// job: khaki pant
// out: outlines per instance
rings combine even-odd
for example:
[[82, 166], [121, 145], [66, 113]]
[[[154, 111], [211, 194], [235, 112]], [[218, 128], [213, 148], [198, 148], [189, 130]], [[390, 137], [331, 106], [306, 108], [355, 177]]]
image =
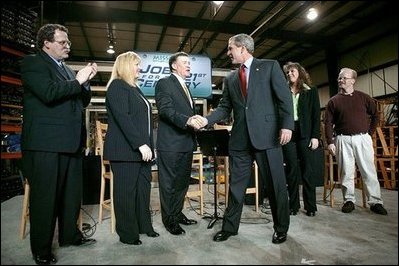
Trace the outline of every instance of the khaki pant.
[[344, 202], [351, 201], [355, 204], [355, 186], [354, 182], [355, 170], [355, 163], [356, 163], [362, 176], [363, 182], [366, 188], [366, 192], [368, 199], [368, 204], [373, 205], [378, 203], [383, 204], [381, 197], [380, 185], [378, 179], [374, 161], [374, 153], [372, 139], [370, 135], [366, 133], [367, 134], [347, 135], [338, 135], [336, 138], [336, 142], [338, 169], [341, 179]]

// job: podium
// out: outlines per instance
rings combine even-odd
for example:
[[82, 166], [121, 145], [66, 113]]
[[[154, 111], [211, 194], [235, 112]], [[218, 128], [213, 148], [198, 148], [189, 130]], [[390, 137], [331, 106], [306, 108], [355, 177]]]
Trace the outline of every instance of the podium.
[[228, 150], [229, 136], [230, 138], [229, 132], [226, 128], [222, 130], [205, 130], [197, 132], [197, 138], [202, 154], [206, 156], [212, 156], [214, 163], [214, 179], [213, 177], [214, 183], [214, 214], [211, 216], [205, 216], [204, 218], [212, 219], [209, 223], [207, 228], [209, 229], [213, 227], [217, 220], [222, 219], [222, 217], [218, 217], [217, 210], [217, 180], [216, 182], [217, 174], [217, 161], [216, 156], [228, 156]]

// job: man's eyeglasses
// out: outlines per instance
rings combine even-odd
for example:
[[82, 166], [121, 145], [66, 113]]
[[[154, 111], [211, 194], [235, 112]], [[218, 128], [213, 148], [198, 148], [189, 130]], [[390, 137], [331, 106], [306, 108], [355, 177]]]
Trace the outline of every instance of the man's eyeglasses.
[[70, 48], [72, 43], [70, 42], [72, 41], [66, 40], [68, 41], [63, 40], [65, 41], [53, 41], [56, 42], [62, 46], [64, 46], [68, 45]]
[[348, 80], [349, 79], [354, 79], [350, 77], [338, 77], [337, 81], [343, 80], [344, 81]]

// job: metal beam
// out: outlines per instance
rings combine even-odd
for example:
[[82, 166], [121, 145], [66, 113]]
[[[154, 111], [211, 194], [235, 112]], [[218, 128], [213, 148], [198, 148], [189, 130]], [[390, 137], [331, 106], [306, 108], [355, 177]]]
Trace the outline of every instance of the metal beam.
[[[64, 22], [78, 22], [78, 17], [84, 17], [86, 22], [102, 22], [106, 23], [108, 19], [114, 23], [137, 23], [158, 26], [163, 26], [197, 30], [204, 31], [204, 30], [221, 33], [230, 34], [237, 34], [237, 32], [251, 32], [256, 29], [256, 25], [251, 25], [220, 21], [213, 21], [210, 23], [211, 19], [199, 19], [196, 17], [189, 17], [156, 13], [130, 10], [125, 10], [113, 8], [105, 8], [84, 5], [77, 2], [74, 6], [64, 3], [57, 2], [62, 14], [62, 18]], [[299, 40], [313, 42], [321, 42], [326, 39], [316, 34], [306, 34], [303, 38], [299, 38], [295, 32], [278, 29], [271, 29], [269, 38], [274, 38], [278, 40], [293, 41]], [[53, 2], [47, 2], [44, 9], [47, 15], [47, 19], [57, 21], [57, 15], [59, 13], [54, 11], [55, 5]]]

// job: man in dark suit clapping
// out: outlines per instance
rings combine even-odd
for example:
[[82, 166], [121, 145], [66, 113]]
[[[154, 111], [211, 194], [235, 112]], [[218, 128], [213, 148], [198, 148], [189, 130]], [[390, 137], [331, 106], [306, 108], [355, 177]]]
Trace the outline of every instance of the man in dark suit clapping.
[[91, 97], [89, 81], [97, 72], [97, 67], [95, 63], [87, 65], [76, 74], [71, 69], [64, 65], [63, 60], [67, 58], [70, 51], [71, 43], [68, 38], [68, 29], [58, 24], [47, 24], [40, 28], [37, 35], [38, 53], [24, 57], [21, 66], [21, 75], [24, 89], [23, 106], [22, 151], [23, 172], [30, 185], [30, 200], [29, 204], [30, 222], [30, 236], [31, 250], [36, 264], [51, 264], [57, 261], [52, 252], [52, 244], [56, 222], [58, 218], [58, 241], [60, 246], [77, 245], [86, 245], [94, 242], [94, 239], [86, 239], [78, 229], [77, 224], [82, 198], [82, 149], [85, 142], [85, 127], [83, 117], [83, 109], [89, 104]]

